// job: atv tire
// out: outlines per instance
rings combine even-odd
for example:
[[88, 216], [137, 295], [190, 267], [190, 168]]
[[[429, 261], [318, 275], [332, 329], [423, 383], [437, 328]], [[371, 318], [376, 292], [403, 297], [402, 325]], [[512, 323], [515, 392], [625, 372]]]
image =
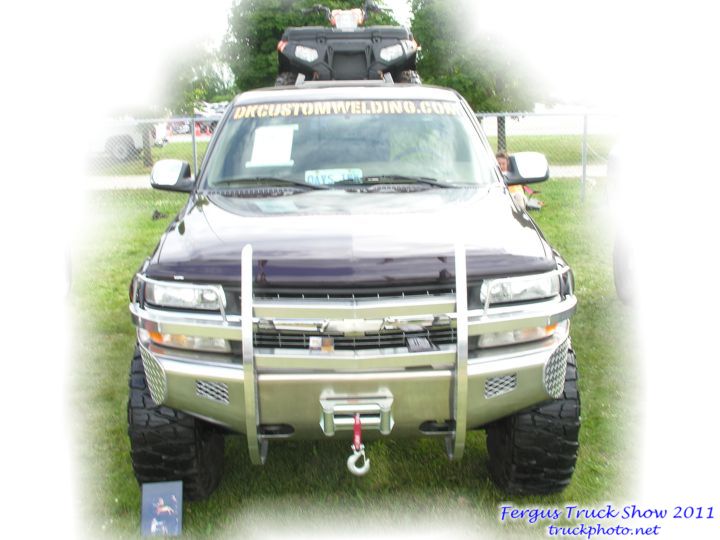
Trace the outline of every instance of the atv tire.
[[563, 394], [559, 399], [552, 400], [492, 423], [487, 429], [488, 467], [491, 478], [498, 488], [510, 494], [547, 494], [561, 492], [569, 483], [574, 471], [579, 448], [580, 412], [580, 401], [577, 384], [577, 369], [574, 351], [569, 350], [567, 368]]
[[396, 78], [394, 78], [394, 82], [399, 83], [418, 84], [422, 84], [421, 79], [417, 71], [413, 70], [405, 70], [398, 73]]
[[129, 379], [128, 424], [128, 434], [130, 439], [132, 464], [138, 483], [182, 480], [185, 499], [196, 500], [207, 498], [218, 485], [222, 474], [225, 437], [210, 425], [184, 413], [165, 406], [155, 405], [147, 386], [141, 355], [137, 346], [132, 361]]
[[281, 72], [276, 79], [275, 83], [275, 87], [294, 86], [296, 82], [297, 78], [297, 73], [291, 72]]

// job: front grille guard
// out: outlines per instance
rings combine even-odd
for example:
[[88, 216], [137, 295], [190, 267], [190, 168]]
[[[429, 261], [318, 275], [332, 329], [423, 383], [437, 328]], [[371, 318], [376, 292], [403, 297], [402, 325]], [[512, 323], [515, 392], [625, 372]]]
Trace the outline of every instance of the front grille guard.
[[[253, 283], [252, 246], [248, 244], [242, 248], [241, 263], [241, 314], [242, 318], [245, 409], [246, 432], [248, 440], [249, 455], [253, 464], [264, 464], [267, 454], [267, 441], [260, 432], [260, 420], [258, 395], [257, 374], [254, 358], [253, 299], [252, 289]], [[454, 430], [448, 433], [445, 440], [447, 453], [451, 459], [460, 459], [464, 452], [466, 433], [467, 397], [468, 376], [467, 372], [468, 350], [468, 326], [466, 256], [464, 245], [456, 244], [455, 249], [457, 344], [456, 362], [453, 371], [453, 380], [451, 402], [454, 415]]]
[[[258, 373], [255, 357], [255, 328], [262, 328], [263, 318], [255, 316], [253, 293], [253, 277], [252, 246], [248, 244], [243, 247], [241, 257], [241, 310], [240, 317], [226, 313], [225, 306], [221, 305], [220, 314], [223, 326], [234, 336], [233, 329], [239, 326], [242, 333], [242, 348], [244, 379], [245, 423], [251, 461], [254, 464], [264, 464], [267, 455], [268, 439], [261, 433], [258, 391]], [[464, 245], [456, 244], [455, 249], [455, 312], [443, 317], [455, 322], [456, 353], [453, 367], [450, 401], [453, 418], [450, 424], [453, 428], [445, 434], [446, 450], [451, 459], [461, 459], [465, 448], [468, 389], [468, 344], [469, 338], [467, 277], [466, 270], [466, 251]], [[133, 286], [133, 304], [144, 308], [142, 286], [151, 279], [139, 274]], [[561, 281], [561, 298], [573, 292], [566, 291], [563, 282], [570, 268], [564, 264], [555, 271]], [[482, 309], [481, 319], [488, 318], [492, 309], [489, 295]], [[509, 278], [488, 279], [489, 291], [495, 282], [501, 282]], [[438, 322], [431, 318], [427, 322], [431, 325]], [[222, 287], [217, 286], [219, 294], [222, 298]], [[213, 316], [217, 321], [217, 313]]]

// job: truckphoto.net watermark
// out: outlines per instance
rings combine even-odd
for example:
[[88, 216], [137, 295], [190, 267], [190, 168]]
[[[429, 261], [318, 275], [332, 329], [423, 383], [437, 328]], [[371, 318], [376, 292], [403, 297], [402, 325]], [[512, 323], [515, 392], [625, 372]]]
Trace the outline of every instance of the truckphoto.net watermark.
[[549, 537], [575, 537], [591, 539], [595, 537], [620, 536], [661, 536], [663, 524], [671, 520], [677, 521], [704, 520], [715, 519], [715, 511], [713, 506], [696, 506], [649, 507], [632, 504], [617, 506], [610, 502], [602, 506], [586, 507], [575, 504], [568, 504], [556, 507], [528, 507], [518, 508], [511, 504], [503, 504], [498, 507], [498, 520], [502, 523], [524, 523], [529, 526], [544, 526]]

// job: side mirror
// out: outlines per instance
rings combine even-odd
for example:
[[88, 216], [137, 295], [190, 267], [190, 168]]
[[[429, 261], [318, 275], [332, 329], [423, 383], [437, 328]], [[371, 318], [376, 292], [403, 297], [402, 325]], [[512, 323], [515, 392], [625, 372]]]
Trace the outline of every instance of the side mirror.
[[549, 177], [549, 166], [546, 157], [542, 153], [534, 152], [519, 152], [509, 156], [508, 172], [506, 174], [506, 185], [526, 184], [546, 181]]
[[173, 159], [165, 159], [157, 162], [153, 167], [150, 176], [151, 186], [156, 189], [180, 192], [191, 192], [194, 185], [194, 179], [192, 175], [189, 163], [181, 160]]

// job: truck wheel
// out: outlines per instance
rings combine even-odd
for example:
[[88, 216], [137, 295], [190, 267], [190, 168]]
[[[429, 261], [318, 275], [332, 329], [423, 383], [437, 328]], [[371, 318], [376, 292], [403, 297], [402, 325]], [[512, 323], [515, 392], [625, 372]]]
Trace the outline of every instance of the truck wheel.
[[281, 72], [276, 79], [275, 83], [275, 87], [290, 86], [294, 86], [297, 79], [297, 73], [289, 72]]
[[220, 480], [223, 466], [224, 446], [224, 437], [210, 425], [184, 413], [165, 406], [156, 406], [147, 386], [141, 355], [136, 346], [131, 366], [129, 380], [128, 425], [133, 469], [139, 483], [183, 480], [184, 497], [190, 500], [206, 499], [217, 486]]
[[128, 137], [116, 137], [109, 140], [106, 145], [106, 150], [111, 157], [117, 161], [126, 161], [131, 157], [135, 149], [132, 140]]
[[418, 73], [414, 70], [405, 70], [398, 73], [394, 79], [396, 83], [422, 84], [421, 78]]
[[487, 429], [488, 466], [491, 478], [497, 487], [511, 494], [546, 494], [560, 492], [569, 484], [575, 467], [579, 447], [580, 411], [580, 401], [577, 384], [577, 369], [574, 351], [569, 350], [564, 390], [561, 397], [494, 422]]

